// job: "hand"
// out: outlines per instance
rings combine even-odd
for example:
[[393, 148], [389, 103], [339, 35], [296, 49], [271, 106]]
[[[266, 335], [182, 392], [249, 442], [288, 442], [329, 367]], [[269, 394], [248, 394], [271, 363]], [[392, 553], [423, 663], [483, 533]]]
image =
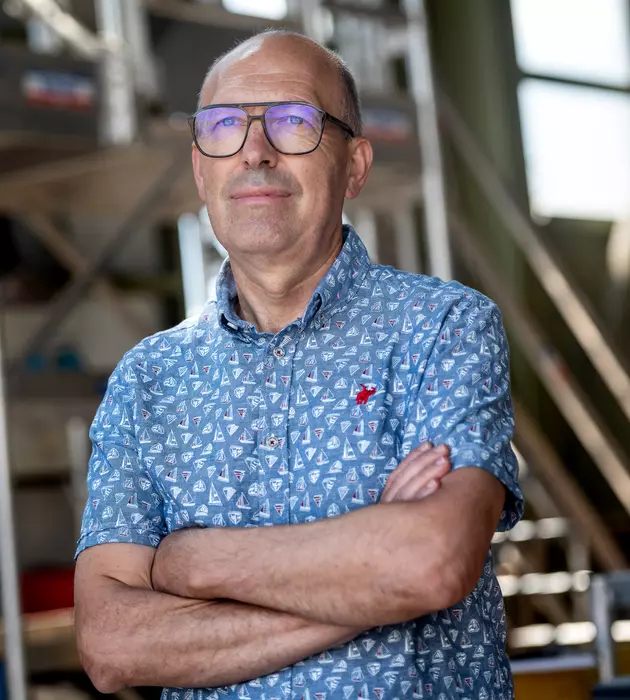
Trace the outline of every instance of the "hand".
[[431, 443], [426, 442], [407, 456], [390, 475], [388, 479], [380, 499], [380, 503], [390, 503], [398, 501], [410, 501], [419, 500], [434, 493], [439, 489], [441, 480], [450, 470], [449, 449], [447, 445], [441, 445], [435, 448]]

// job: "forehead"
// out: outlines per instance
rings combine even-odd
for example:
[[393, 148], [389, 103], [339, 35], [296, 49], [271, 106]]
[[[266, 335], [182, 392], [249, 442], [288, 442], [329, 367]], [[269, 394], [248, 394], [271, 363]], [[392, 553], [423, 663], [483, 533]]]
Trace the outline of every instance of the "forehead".
[[336, 68], [325, 54], [314, 45], [310, 46], [305, 40], [272, 40], [268, 39], [261, 41], [254, 40], [239, 47], [219, 63], [208, 81], [203, 92], [203, 104], [222, 103], [263, 102], [291, 100], [309, 101], [333, 113], [339, 112], [341, 93], [339, 76]]

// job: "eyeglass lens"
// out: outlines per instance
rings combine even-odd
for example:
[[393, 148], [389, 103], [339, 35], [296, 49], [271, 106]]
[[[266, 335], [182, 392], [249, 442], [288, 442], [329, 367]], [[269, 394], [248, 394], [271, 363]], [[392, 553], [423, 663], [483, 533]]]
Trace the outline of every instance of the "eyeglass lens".
[[[268, 138], [271, 143], [278, 151], [294, 155], [308, 153], [316, 148], [321, 138], [324, 114], [314, 107], [301, 104], [284, 104], [273, 106], [267, 109], [263, 117]], [[248, 115], [245, 110], [237, 107], [214, 107], [201, 111], [195, 118], [195, 134], [199, 148], [207, 155], [216, 157], [234, 155], [243, 145], [247, 131]]]

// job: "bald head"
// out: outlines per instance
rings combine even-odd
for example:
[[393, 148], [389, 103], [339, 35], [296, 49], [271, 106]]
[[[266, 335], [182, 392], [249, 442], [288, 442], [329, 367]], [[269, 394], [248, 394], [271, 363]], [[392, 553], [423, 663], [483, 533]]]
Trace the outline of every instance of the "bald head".
[[220, 81], [234, 64], [256, 55], [286, 56], [288, 66], [310, 64], [320, 78], [320, 97], [326, 100], [328, 109], [334, 114], [350, 125], [356, 135], [360, 135], [362, 131], [360, 105], [355, 80], [347, 65], [338, 55], [311, 39], [297, 32], [286, 30], [268, 30], [252, 37], [216, 59], [206, 74], [199, 96], [198, 108], [212, 102], [212, 97]]

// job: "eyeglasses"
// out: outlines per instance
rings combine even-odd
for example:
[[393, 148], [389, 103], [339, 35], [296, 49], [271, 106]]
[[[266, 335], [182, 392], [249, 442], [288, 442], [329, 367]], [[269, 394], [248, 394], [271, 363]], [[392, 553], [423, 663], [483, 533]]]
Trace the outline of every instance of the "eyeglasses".
[[[313, 152], [320, 144], [326, 122], [329, 121], [341, 128], [351, 139], [356, 135], [349, 125], [315, 106], [305, 102], [273, 102], [269, 103], [221, 104], [204, 106], [188, 119], [195, 144], [204, 157], [223, 158], [234, 156], [243, 148], [252, 122], [256, 120], [261, 121], [265, 135], [272, 146], [279, 152], [286, 155], [304, 155]], [[266, 107], [261, 115], [251, 115], [244, 108]]]

